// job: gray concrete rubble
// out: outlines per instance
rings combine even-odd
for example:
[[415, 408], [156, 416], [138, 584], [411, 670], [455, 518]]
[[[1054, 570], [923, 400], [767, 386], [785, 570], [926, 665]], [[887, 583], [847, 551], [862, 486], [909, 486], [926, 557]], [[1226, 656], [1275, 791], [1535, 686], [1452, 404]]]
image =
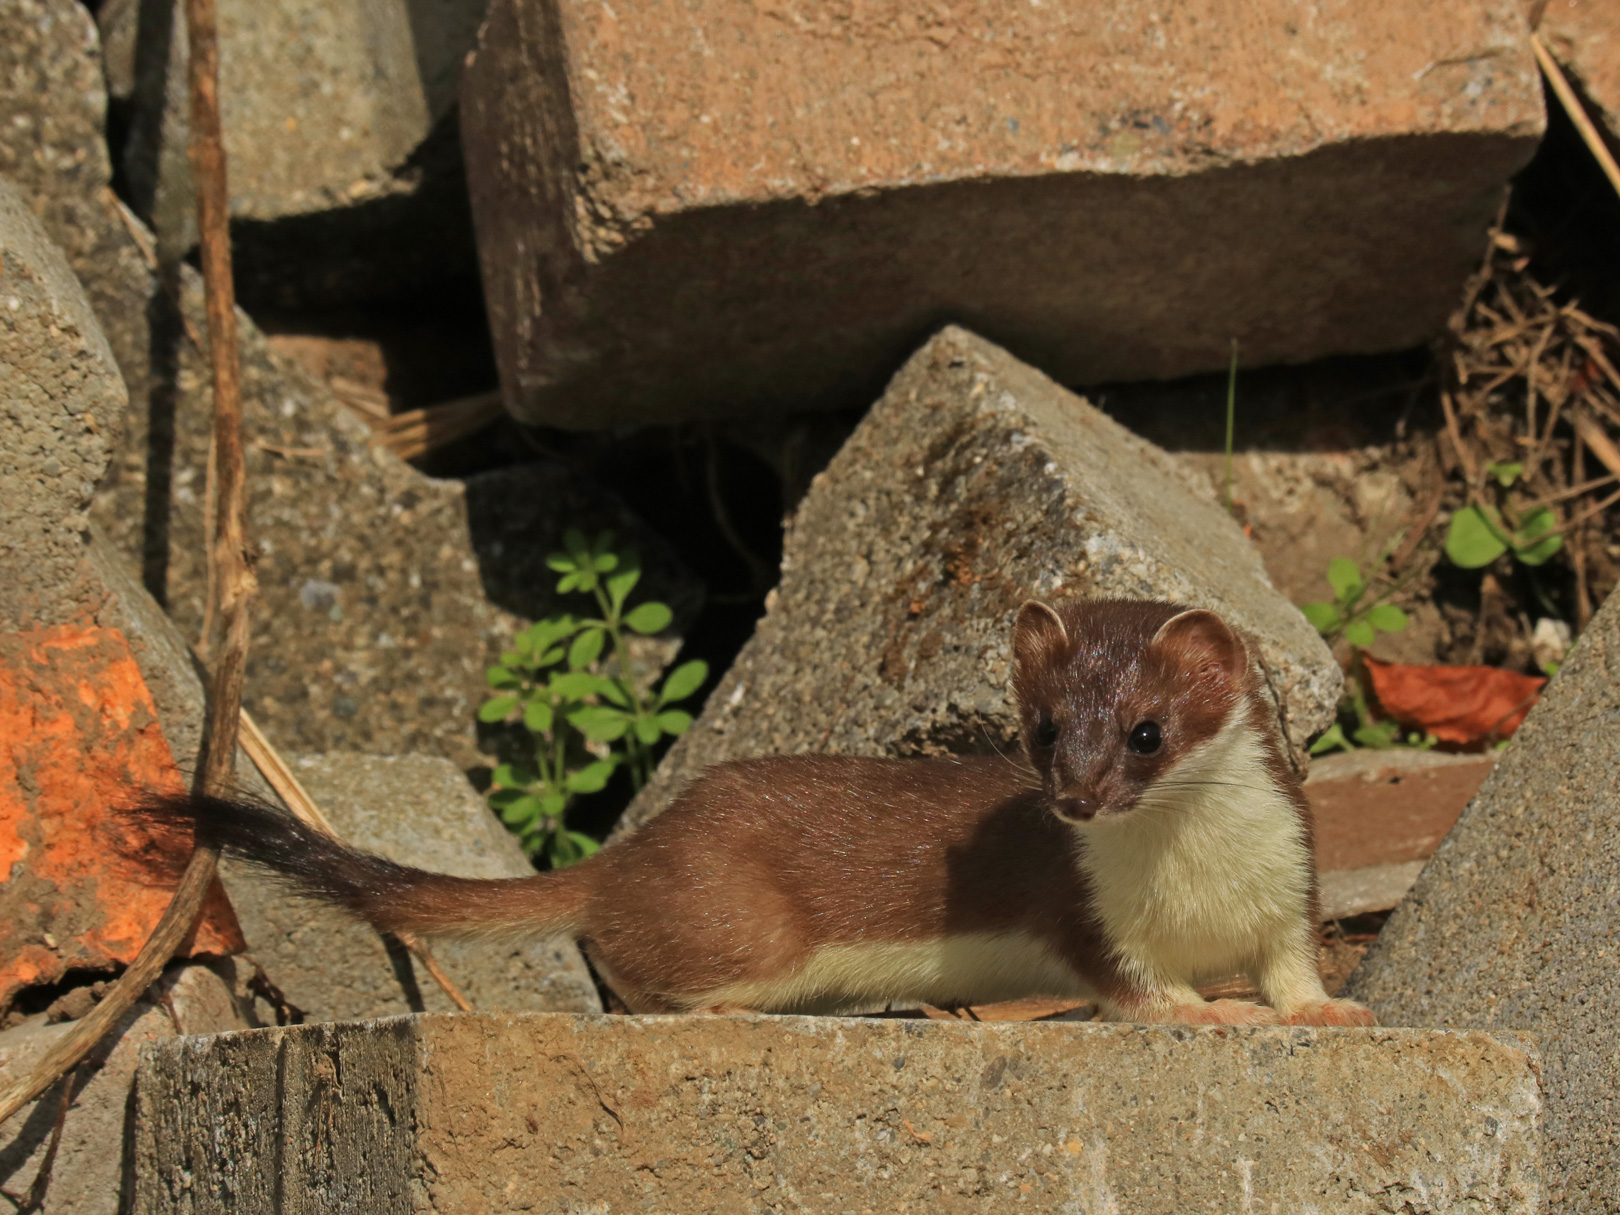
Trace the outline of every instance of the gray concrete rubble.
[[[324, 385], [275, 357], [252, 321], [240, 314], [250, 535], [261, 550], [246, 703], [274, 744], [284, 750], [440, 753], [469, 768], [486, 761], [476, 745], [474, 712], [486, 692], [482, 672], [532, 615], [566, 609], [542, 560], [567, 523], [591, 531], [610, 527], [643, 557], [646, 593], [676, 607], [676, 635], [698, 609], [698, 586], [665, 546], [615, 499], [552, 465], [527, 465], [455, 483], [427, 478], [373, 443], [368, 430]], [[189, 266], [162, 280], [147, 259], [151, 237], [113, 200], [103, 132], [106, 106], [96, 28], [77, 0], [13, 0], [0, 9], [0, 174], [14, 174], [19, 191], [81, 279], [129, 389], [130, 407], [95, 411], [100, 432], [85, 441], [112, 447], [92, 460], [99, 487], [91, 512], [107, 542], [189, 639], [200, 628], [205, 581], [202, 510], [212, 405], [207, 359], [193, 338], [205, 333], [201, 283]], [[639, 660], [656, 667], [674, 651], [673, 635], [640, 647]], [[64, 451], [40, 454], [68, 466], [80, 456]]]
[[[308, 261], [304, 277], [281, 285], [318, 291], [324, 300], [393, 289], [407, 281], [471, 268], [473, 253], [454, 118], [461, 61], [472, 46], [487, 0], [224, 0], [219, 9], [222, 121], [231, 179], [231, 206], [251, 282], [276, 270], [254, 249], [263, 226], [291, 221], [294, 240], [278, 245], [282, 260]], [[153, 223], [164, 251], [182, 252], [196, 240], [193, 195], [187, 152], [189, 121], [184, 4], [109, 0], [97, 15], [105, 46], [107, 87], [126, 115], [130, 135], [122, 157], [138, 212]]]
[[508, 407], [532, 423], [577, 427], [861, 403], [932, 325], [958, 318], [1068, 383], [1172, 377], [1224, 366], [1233, 336], [1257, 365], [1416, 345], [1442, 330], [1509, 178], [1530, 159], [1545, 119], [1519, 0], [1443, 0], [1418, 14], [1399, 0], [1343, 6], [1319, 0], [1254, 0], [1237, 37], [1226, 9], [1203, 0], [930, 8], [926, 14], [725, 2], [683, 7], [627, 0], [607, 10], [546, 0], [495, 0], [464, 79], [461, 125], [487, 295]]
[[1513, 1035], [1402, 1030], [1221, 1029], [1090, 1024], [986, 1024], [808, 1018], [515, 1016], [415, 1017], [174, 1041], [147, 1053], [138, 1085], [134, 1210], [140, 1215], [270, 1215], [295, 1193], [302, 1209], [352, 1212], [461, 1211], [761, 1212], [787, 1210], [1000, 1210], [1026, 1200], [1030, 1209], [1177, 1215], [1193, 1210], [1317, 1212], [1539, 1212], [1539, 1095], [1532, 1047]]
[[65, 255], [53, 245], [20, 191], [0, 180], [0, 502], [0, 628], [17, 629], [46, 626], [84, 618], [96, 590], [85, 564], [91, 498], [119, 438], [128, 399], [111, 352]]
[[[389, 757], [337, 753], [288, 757], [292, 772], [346, 841], [398, 862], [465, 877], [502, 878], [530, 876], [535, 871], [515, 839], [494, 817], [460, 771], [445, 759], [416, 755]], [[284, 885], [229, 860], [221, 873], [251, 952], [290, 1002], [312, 1021], [349, 1020], [415, 1011], [450, 1011], [455, 1007], [431, 976], [396, 942], [332, 908], [290, 895]], [[433, 956], [479, 1010], [599, 1012], [596, 988], [573, 941], [559, 940], [521, 942], [432, 942]]]
[[1577, 1215], [1620, 1211], [1620, 1030], [1611, 1012], [1620, 1000], [1620, 975], [1614, 964], [1614, 929], [1620, 910], [1620, 837], [1614, 829], [1615, 788], [1620, 787], [1620, 598], [1611, 597], [1594, 618], [1507, 747], [1490, 775], [1350, 980], [1349, 993], [1369, 1003], [1386, 1023], [1531, 1030], [1543, 1046], [1548, 1210]]
[[[125, 1150], [130, 1091], [142, 1047], [182, 1034], [201, 1035], [252, 1027], [250, 1011], [240, 986], [240, 966], [227, 960], [208, 964], [181, 964], [171, 967], [150, 993], [156, 1000], [138, 1002], [76, 1072], [62, 1136], [39, 1211], [43, 1215], [114, 1215], [127, 1209], [122, 1201], [128, 1171]], [[0, 1128], [0, 1192], [20, 1198], [29, 1192], [40, 1172], [63, 1097], [61, 1081]], [[56, 1042], [73, 1028], [71, 1022], [53, 1022], [46, 1012], [0, 1034], [0, 1086], [19, 1081]]]
[[812, 487], [789, 524], [779, 585], [767, 601], [767, 613], [692, 728], [674, 747], [625, 817], [630, 828], [650, 819], [704, 766], [724, 760], [773, 753], [817, 752], [900, 755], [1017, 749], [1017, 725], [1008, 680], [1011, 622], [1023, 600], [1069, 595], [1163, 598], [1214, 609], [1256, 638], [1290, 743], [1297, 749], [1332, 720], [1342, 677], [1319, 635], [1271, 585], [1256, 551], [1195, 475], [1051, 380], [979, 337], [952, 326], [914, 356]]

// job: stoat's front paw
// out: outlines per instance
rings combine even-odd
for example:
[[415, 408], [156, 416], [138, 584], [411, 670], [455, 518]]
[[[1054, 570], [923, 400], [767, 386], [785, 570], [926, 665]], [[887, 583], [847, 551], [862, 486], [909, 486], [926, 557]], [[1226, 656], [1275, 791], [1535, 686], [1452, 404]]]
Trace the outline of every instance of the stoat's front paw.
[[1273, 1009], [1256, 1003], [1230, 999], [1213, 1000], [1175, 1005], [1167, 1005], [1129, 1011], [1121, 1019], [1168, 1024], [1212, 1025], [1277, 1025], [1282, 1020]]
[[1373, 1026], [1377, 1024], [1374, 1014], [1362, 1004], [1346, 999], [1331, 999], [1321, 1003], [1306, 1005], [1295, 1010], [1284, 1019], [1284, 1023], [1290, 1025], [1333, 1026]]

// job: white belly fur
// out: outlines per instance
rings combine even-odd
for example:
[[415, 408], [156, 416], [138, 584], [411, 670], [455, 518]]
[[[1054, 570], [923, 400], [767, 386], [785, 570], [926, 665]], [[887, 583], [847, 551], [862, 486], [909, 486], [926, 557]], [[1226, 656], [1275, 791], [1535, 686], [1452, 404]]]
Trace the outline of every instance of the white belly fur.
[[1095, 822], [1082, 830], [1085, 845], [1079, 861], [1092, 886], [1095, 908], [1128, 975], [1146, 986], [1188, 985], [1238, 973], [1258, 974], [1266, 962], [1310, 947], [1304, 919], [1309, 859], [1296, 808], [1265, 771], [1259, 739], [1247, 723], [1238, 719], [1166, 772], [1136, 807], [1116, 820]]
[[964, 933], [932, 941], [847, 944], [822, 947], [792, 974], [772, 981], [740, 983], [706, 994], [698, 1003], [699, 1008], [725, 1006], [765, 1010], [826, 1013], [873, 1007], [892, 1000], [979, 1003], [1039, 995], [1090, 998], [1091, 992], [1078, 975], [1044, 943], [1024, 934]]

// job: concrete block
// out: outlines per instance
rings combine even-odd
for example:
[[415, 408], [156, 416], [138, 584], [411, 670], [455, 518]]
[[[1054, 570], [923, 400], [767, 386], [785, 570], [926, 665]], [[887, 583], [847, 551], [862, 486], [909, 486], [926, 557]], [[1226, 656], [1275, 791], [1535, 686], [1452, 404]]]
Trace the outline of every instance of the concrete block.
[[626, 816], [629, 827], [648, 820], [702, 767], [726, 759], [799, 752], [900, 755], [1017, 749], [1018, 729], [1008, 679], [1012, 619], [1023, 600], [1072, 594], [1166, 599], [1213, 608], [1256, 637], [1281, 709], [1285, 735], [1297, 749], [1332, 720], [1342, 677], [1318, 633], [1271, 586], [1257, 552], [1193, 474], [1071, 393], [979, 337], [954, 327], [943, 331], [912, 358], [806, 495], [785, 537], [781, 582], [767, 600], [767, 612], [690, 731], [677, 742]]
[[[112, 809], [134, 789], [179, 790], [180, 780], [140, 673], [120, 635], [107, 629], [62, 626], [45, 630], [0, 635], [0, 870], [7, 878], [0, 886], [0, 1013], [28, 986], [64, 982], [76, 972], [108, 972], [133, 960], [170, 901], [177, 866], [151, 839], [129, 829]], [[236, 922], [216, 885], [184, 953], [214, 955], [238, 952], [243, 944]]]
[[1314, 821], [1323, 920], [1395, 907], [1495, 765], [1495, 755], [1460, 755], [1411, 750], [1361, 750], [1314, 758], [1305, 785]]
[[[325, 287], [325, 299], [384, 289], [418, 272], [470, 269], [472, 249], [453, 115], [462, 60], [470, 49], [487, 0], [227, 0], [219, 6], [222, 123], [231, 176], [231, 216], [245, 222], [246, 277], [253, 282], [271, 267], [260, 265], [255, 224], [310, 219], [280, 251], [311, 262], [305, 282]], [[189, 114], [184, 6], [110, 0], [97, 14], [107, 51], [107, 79], [114, 101], [128, 110], [129, 138], [122, 157], [138, 212], [151, 221], [165, 247], [184, 252], [196, 239], [192, 181], [187, 156]], [[360, 250], [345, 247], [345, 235], [372, 255], [369, 271]]]
[[1417, 11], [1401, 0], [1263, 0], [1236, 13], [1225, 0], [1009, 5], [981, 0], [919, 10], [899, 2], [839, 9], [782, 0], [670, 5], [641, 0], [495, 0], [464, 82], [463, 143], [496, 350], [509, 408], [529, 422], [583, 428], [712, 414], [859, 404], [941, 320], [966, 323], [1066, 383], [1170, 377], [1224, 366], [1234, 337], [1251, 365], [1414, 345], [1441, 331], [1509, 178], [1531, 156], [1545, 116], [1518, 0], [1437, 0]]
[[6, 506], [0, 517], [0, 630], [33, 628], [84, 620], [95, 588], [84, 567], [91, 498], [117, 442], [128, 399], [113, 356], [66, 258], [53, 244], [18, 190], [0, 180], [0, 499]]
[[[419, 755], [388, 757], [338, 753], [289, 757], [293, 773], [347, 841], [399, 862], [468, 878], [526, 877], [534, 871], [515, 838], [501, 826], [459, 770], [445, 759]], [[332, 908], [294, 897], [275, 881], [240, 864], [227, 862], [222, 873], [253, 955], [292, 1004], [312, 1020], [350, 1020], [413, 1011], [450, 1011], [454, 1007], [442, 990], [402, 947]], [[434, 942], [434, 956], [479, 1010], [599, 1011], [599, 996], [574, 942], [563, 939], [535, 942]]]
[[1611, 597], [1601, 608], [1504, 751], [1492, 772], [1350, 980], [1348, 993], [1370, 1004], [1384, 1023], [1531, 1030], [1544, 1046], [1549, 1209], [1576, 1215], [1620, 1211], [1620, 1031], [1612, 1011], [1620, 1001], [1620, 977], [1613, 960], [1614, 925], [1620, 912], [1620, 839], [1613, 826], [1614, 794], [1620, 778], [1620, 598]]
[[[235, 964], [227, 960], [206, 966], [189, 964], [171, 967], [155, 987], [165, 999], [137, 1003], [75, 1074], [73, 1094], [42, 1206], [35, 1208], [41, 1215], [116, 1215], [128, 1209], [123, 1203], [127, 1176], [126, 1124], [131, 1086], [142, 1047], [183, 1033], [197, 1035], [249, 1028], [253, 1025], [237, 990], [239, 978]], [[63, 1094], [60, 1082], [0, 1128], [0, 1191], [19, 1198], [29, 1191], [42, 1165]], [[49, 1023], [44, 1013], [0, 1034], [0, 1083], [8, 1085], [23, 1077], [58, 1039], [71, 1030], [71, 1023]]]
[[[1611, 134], [1620, 136], [1620, 12], [1604, 0], [1545, 0], [1539, 32], [1551, 52], [1564, 66], [1588, 100], [1596, 106]], [[1524, 0], [1525, 7], [1533, 12], [1536, 6], [1533, 0]]]
[[149, 1051], [137, 1087], [135, 1212], [146, 1215], [336, 1210], [351, 1212], [558, 1210], [676, 1212], [1002, 1210], [1027, 1201], [1029, 1209], [1180, 1214], [1191, 1210], [1321, 1212], [1539, 1212], [1538, 1093], [1531, 1048], [1512, 1035], [1376, 1030], [1201, 1029], [1094, 1024], [983, 1024], [810, 1018], [418, 1017], [180, 1040]]

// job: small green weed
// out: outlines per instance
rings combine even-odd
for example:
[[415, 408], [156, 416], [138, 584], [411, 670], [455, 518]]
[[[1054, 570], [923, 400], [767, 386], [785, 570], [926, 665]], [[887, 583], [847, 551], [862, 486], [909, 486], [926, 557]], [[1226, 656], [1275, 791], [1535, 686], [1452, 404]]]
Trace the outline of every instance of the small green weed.
[[1378, 720], [1373, 717], [1365, 690], [1359, 663], [1355, 663], [1346, 685], [1347, 691], [1340, 705], [1337, 720], [1309, 748], [1310, 754], [1319, 755], [1334, 750], [1351, 751], [1360, 748], [1384, 750], [1402, 747], [1423, 750], [1432, 749], [1439, 741], [1433, 734], [1419, 735], [1405, 730], [1394, 720]]
[[1510, 492], [1523, 474], [1523, 465], [1515, 462], [1496, 462], [1485, 468], [1496, 484], [1498, 503], [1471, 503], [1452, 515], [1444, 548], [1447, 557], [1459, 567], [1469, 569], [1485, 567], [1508, 551], [1522, 564], [1533, 567], [1543, 564], [1561, 549], [1562, 539], [1554, 512], [1546, 505], [1523, 508], [1516, 505]]
[[1382, 593], [1369, 595], [1370, 587], [1357, 562], [1345, 557], [1336, 557], [1330, 563], [1326, 576], [1335, 597], [1331, 600], [1305, 604], [1300, 609], [1309, 622], [1329, 641], [1341, 635], [1354, 647], [1370, 646], [1379, 632], [1399, 632], [1408, 626], [1409, 618], [1402, 609], [1385, 601], [1385, 596], [1395, 587], [1388, 588]]
[[662, 737], [682, 735], [693, 721], [689, 712], [672, 706], [694, 694], [707, 678], [707, 663], [694, 659], [672, 670], [657, 690], [639, 688], [632, 676], [626, 633], [653, 635], [668, 627], [673, 615], [667, 604], [648, 600], [627, 611], [625, 605], [642, 572], [635, 554], [614, 552], [612, 533], [601, 533], [592, 544], [572, 528], [564, 535], [565, 552], [551, 554], [547, 564], [560, 575], [558, 593], [592, 595], [601, 615], [594, 617], [557, 616], [539, 620], [515, 636], [514, 645], [486, 675], [494, 694], [478, 710], [480, 721], [519, 723], [531, 742], [532, 762], [501, 764], [494, 773], [489, 802], [531, 855], [540, 853], [555, 868], [590, 857], [599, 847], [595, 840], [564, 825], [566, 813], [575, 796], [601, 791], [619, 767], [625, 767], [638, 791], [651, 776], [654, 748]]

